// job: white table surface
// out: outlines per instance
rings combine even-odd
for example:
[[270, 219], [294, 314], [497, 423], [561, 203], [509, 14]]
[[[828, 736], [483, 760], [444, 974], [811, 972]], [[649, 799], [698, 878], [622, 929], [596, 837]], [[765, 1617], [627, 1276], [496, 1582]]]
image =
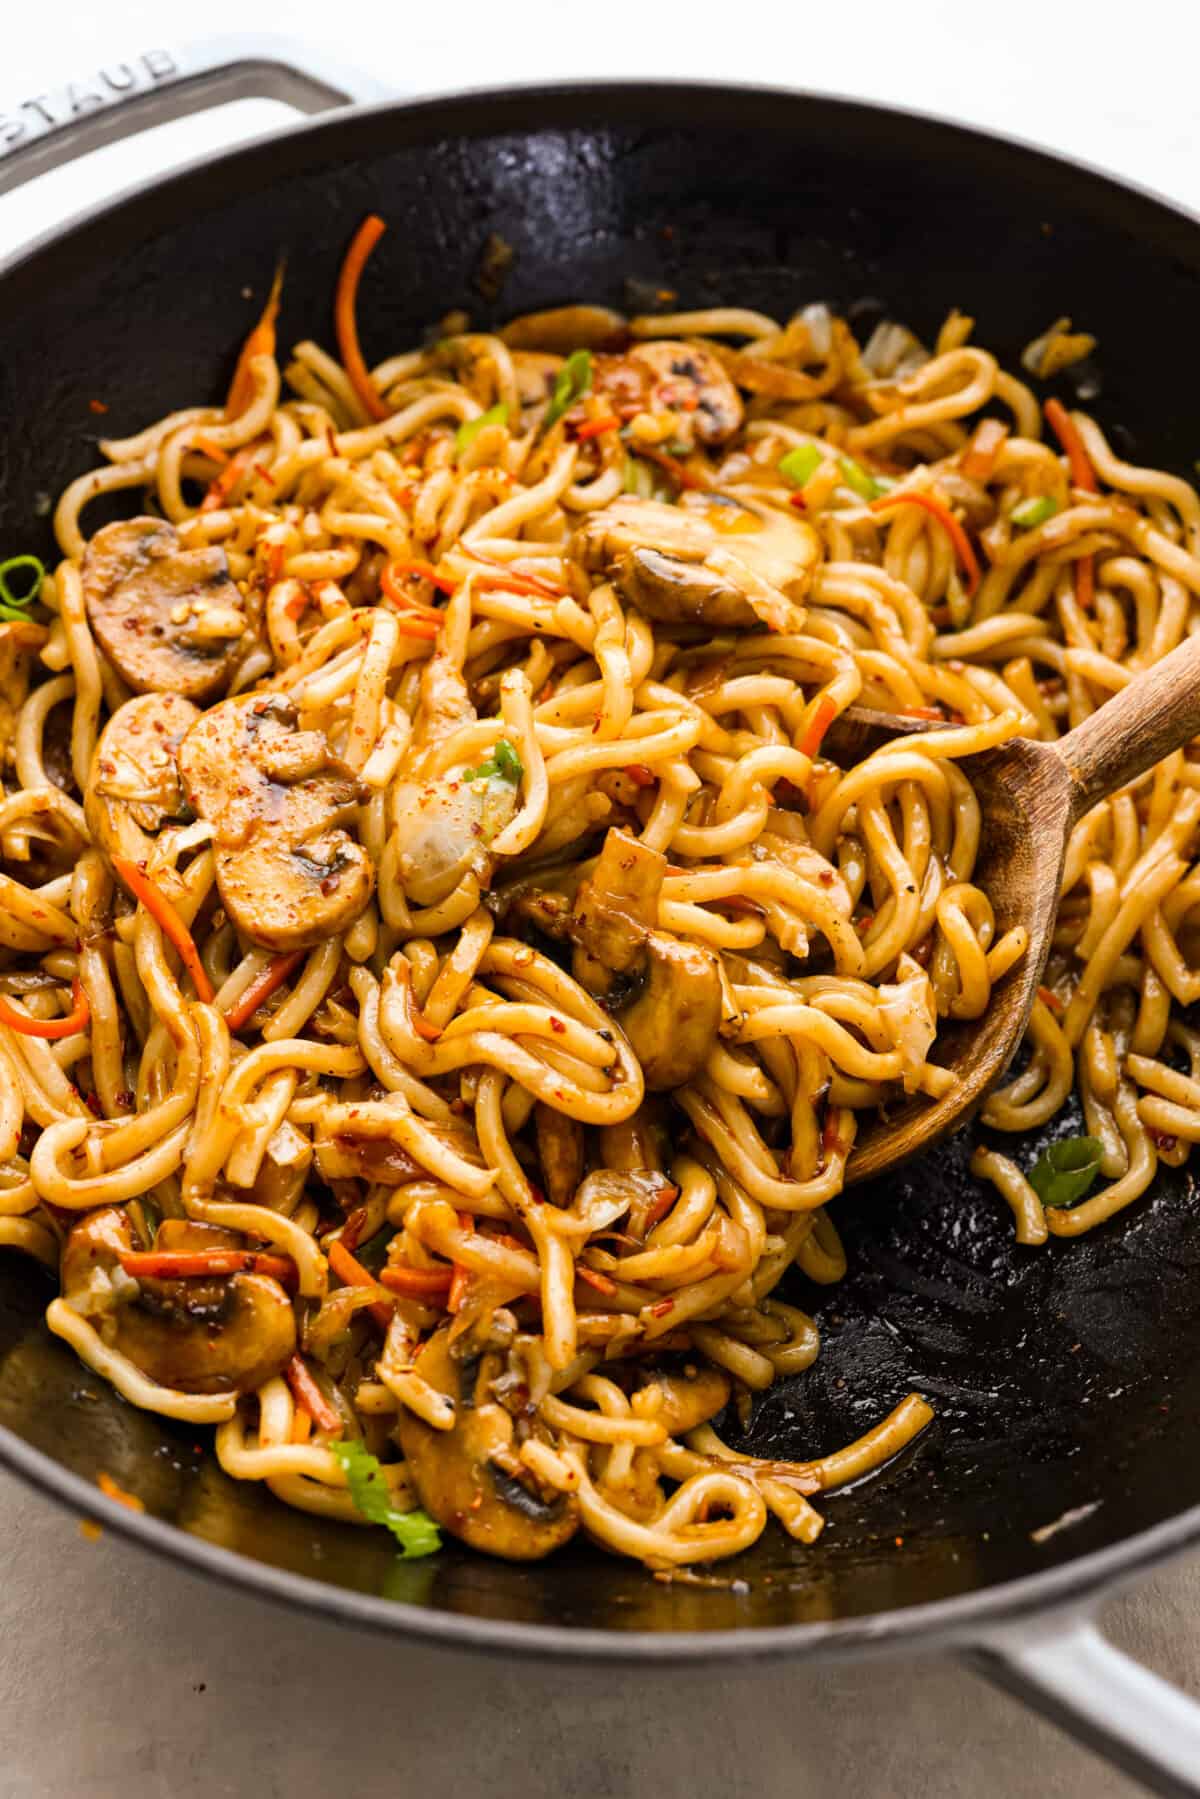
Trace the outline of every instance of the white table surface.
[[[224, 1795], [320, 1799], [342, 1790], [358, 1799], [519, 1792], [523, 1799], [662, 1799], [867, 1794], [888, 1799], [1116, 1799], [1132, 1786], [957, 1666], [929, 1660], [796, 1672], [785, 1665], [742, 1671], [544, 1670], [356, 1635], [209, 1585], [112, 1540], [85, 1542], [74, 1520], [4, 1475], [0, 1480], [0, 1799], [186, 1799]], [[1088, 8], [1026, 0], [985, 8], [954, 0], [860, 0], [856, 4], [660, 5], [615, 0], [600, 8], [561, 0], [459, 0], [455, 7], [368, 0], [338, 10], [315, 1], [207, 0], [202, 10], [163, 0], [11, 0], [3, 8], [0, 107], [125, 56], [197, 33], [290, 29], [362, 63], [406, 93], [568, 76], [688, 76], [771, 82], [887, 100], [1037, 140], [1112, 169], [1200, 209], [1199, 12], [1184, 0], [1093, 0]], [[110, 150], [0, 201], [0, 252], [158, 167], [284, 121], [282, 107], [248, 101]], [[1107, 1622], [1115, 1641], [1200, 1698], [1200, 1557], [1193, 1557], [1113, 1602]]]

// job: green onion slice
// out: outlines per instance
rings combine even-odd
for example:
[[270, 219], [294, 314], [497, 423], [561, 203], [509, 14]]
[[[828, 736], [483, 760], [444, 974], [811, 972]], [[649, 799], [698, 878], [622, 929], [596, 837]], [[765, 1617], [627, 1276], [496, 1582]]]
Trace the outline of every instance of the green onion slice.
[[1040, 525], [1056, 514], [1059, 509], [1057, 501], [1048, 494], [1022, 502], [1010, 515], [1012, 523], [1022, 529], [1031, 529]]
[[543, 429], [548, 430], [577, 401], [590, 391], [593, 379], [592, 360], [589, 350], [584, 349], [573, 352], [567, 359], [557, 378], [550, 403], [543, 422]]
[[1098, 1175], [1103, 1154], [1103, 1144], [1092, 1136], [1081, 1136], [1061, 1140], [1049, 1146], [1039, 1158], [1028, 1178], [1044, 1206], [1070, 1208], [1085, 1197]]
[[860, 497], [868, 501], [878, 498], [882, 490], [872, 475], [851, 457], [843, 457], [839, 459], [840, 470], [845, 484]]
[[508, 740], [501, 738], [495, 746], [491, 758], [475, 769], [465, 771], [461, 777], [465, 781], [473, 781], [481, 779], [502, 779], [516, 786], [521, 782], [524, 772], [523, 764], [517, 751]]
[[[10, 558], [0, 564], [0, 617], [18, 620], [25, 618], [27, 610], [39, 596], [47, 571], [39, 558], [28, 553]], [[18, 578], [16, 591], [11, 583], [14, 576]]]
[[822, 451], [812, 444], [806, 444], [792, 449], [783, 456], [778, 463], [778, 469], [788, 483], [798, 488], [804, 487], [824, 460]]
[[380, 1462], [357, 1440], [339, 1440], [328, 1445], [345, 1475], [351, 1498], [357, 1510], [371, 1523], [387, 1528], [400, 1546], [402, 1559], [412, 1559], [436, 1553], [442, 1546], [437, 1524], [422, 1509], [403, 1513], [392, 1504]]
[[508, 421], [508, 403], [500, 402], [479, 416], [463, 422], [459, 427], [456, 433], [454, 446], [456, 459], [464, 453], [483, 429], [494, 424], [506, 425]]

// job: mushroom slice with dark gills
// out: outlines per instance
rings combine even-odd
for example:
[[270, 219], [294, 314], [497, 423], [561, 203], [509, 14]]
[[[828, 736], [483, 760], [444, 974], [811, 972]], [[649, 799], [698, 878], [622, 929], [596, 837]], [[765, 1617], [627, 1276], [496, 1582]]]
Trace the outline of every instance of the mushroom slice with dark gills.
[[230, 577], [225, 552], [216, 544], [184, 549], [174, 526], [162, 519], [141, 517], [104, 526], [89, 542], [82, 563], [82, 580], [88, 618], [97, 640], [122, 678], [136, 693], [165, 692], [204, 703], [223, 691], [245, 646], [247, 623], [242, 595]]
[[762, 502], [708, 494], [688, 494], [682, 507], [626, 497], [589, 516], [572, 539], [571, 554], [587, 572], [608, 574], [627, 603], [658, 622], [726, 629], [765, 625], [774, 630], [797, 630], [804, 621], [800, 606], [821, 556], [821, 542], [809, 524]]
[[[64, 1300], [91, 1321], [103, 1339], [158, 1385], [189, 1393], [252, 1392], [285, 1367], [296, 1347], [295, 1313], [286, 1291], [271, 1275], [249, 1272], [181, 1278], [132, 1278], [120, 1275], [120, 1257], [135, 1248], [130, 1218], [121, 1207], [111, 1207], [85, 1214], [70, 1230], [63, 1252], [60, 1276]], [[153, 1245], [158, 1252], [189, 1253], [245, 1247], [234, 1234], [214, 1227], [182, 1221], [163, 1221]]]
[[365, 849], [348, 834], [364, 794], [354, 774], [331, 753], [322, 731], [298, 729], [298, 710], [283, 696], [262, 693], [227, 700], [202, 715], [183, 740], [178, 757], [184, 790], [195, 813], [213, 827], [217, 883], [224, 906], [236, 927], [254, 943], [278, 951], [311, 948], [348, 928], [364, 909], [373, 891], [374, 871]]
[[92, 838], [108, 856], [118, 855], [144, 864], [151, 852], [154, 838], [166, 825], [186, 823], [191, 816], [180, 777], [177, 752], [184, 737], [201, 715], [194, 705], [175, 694], [155, 693], [137, 696], [120, 707], [105, 727], [93, 756], [84, 801], [85, 818]]
[[569, 934], [577, 945], [574, 972], [581, 983], [599, 996], [621, 1026], [641, 1066], [647, 1090], [670, 1091], [696, 1077], [716, 1043], [721, 1016], [722, 993], [718, 959], [706, 948], [685, 942], [656, 927], [658, 895], [666, 869], [666, 858], [619, 830], [611, 829], [592, 873], [579, 889]]
[[546, 1493], [518, 1458], [513, 1416], [492, 1396], [492, 1383], [505, 1371], [502, 1354], [486, 1347], [480, 1355], [465, 1337], [451, 1344], [449, 1325], [442, 1325], [420, 1349], [413, 1365], [424, 1381], [453, 1400], [456, 1414], [451, 1430], [438, 1430], [401, 1405], [394, 1432], [421, 1505], [440, 1525], [471, 1546], [504, 1559], [523, 1561], [543, 1559], [575, 1534], [580, 1520], [576, 1499], [557, 1492]]
[[662, 339], [641, 343], [628, 352], [627, 361], [644, 373], [652, 384], [651, 398], [664, 408], [690, 415], [695, 436], [704, 445], [718, 445], [735, 435], [742, 423], [743, 407], [739, 392], [718, 359], [705, 346], [676, 340]]

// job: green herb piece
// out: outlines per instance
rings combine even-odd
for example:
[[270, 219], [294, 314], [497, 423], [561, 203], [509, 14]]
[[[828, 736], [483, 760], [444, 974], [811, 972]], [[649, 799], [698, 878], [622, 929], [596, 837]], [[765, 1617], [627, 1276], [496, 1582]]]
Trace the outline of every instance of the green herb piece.
[[1103, 1154], [1103, 1144], [1092, 1136], [1080, 1136], [1062, 1140], [1049, 1146], [1039, 1158], [1029, 1176], [1030, 1182], [1045, 1207], [1069, 1208], [1084, 1198], [1096, 1179]]
[[666, 443], [664, 447], [667, 453], [675, 457], [680, 458], [690, 455], [692, 446], [681, 440], [671, 440]]
[[356, 1259], [372, 1273], [378, 1273], [386, 1263], [388, 1246], [394, 1234], [394, 1229], [390, 1224], [383, 1227], [364, 1243], [357, 1246], [354, 1252]]
[[[10, 558], [0, 564], [0, 617], [20, 621], [26, 617], [26, 611], [38, 597], [44, 581], [46, 571], [40, 559], [30, 554]], [[20, 591], [14, 591], [9, 578], [15, 575], [20, 575]]]
[[402, 1559], [412, 1559], [433, 1554], [441, 1548], [441, 1538], [436, 1524], [423, 1509], [402, 1513], [392, 1504], [380, 1462], [357, 1440], [340, 1440], [328, 1445], [346, 1477], [349, 1492], [356, 1508], [369, 1522], [387, 1528], [400, 1546]]
[[1037, 527], [1056, 514], [1059, 509], [1057, 501], [1048, 494], [1024, 502], [1013, 511], [1010, 516], [1012, 523], [1022, 529], [1031, 529]]
[[623, 487], [624, 493], [645, 499], [655, 498], [655, 484], [653, 471], [647, 463], [632, 455], [626, 455]]
[[882, 490], [872, 475], [851, 457], [843, 457], [839, 459], [840, 470], [845, 484], [864, 500], [869, 501], [879, 497]]
[[543, 429], [549, 430], [568, 409], [591, 390], [593, 377], [592, 360], [589, 350], [582, 349], [573, 353], [566, 361], [557, 378], [550, 403], [543, 422]]
[[454, 446], [456, 460], [466, 451], [483, 429], [494, 424], [506, 425], [508, 421], [508, 403], [501, 402], [475, 418], [464, 421], [459, 427], [456, 433]]
[[798, 488], [804, 487], [824, 460], [822, 451], [812, 444], [806, 444], [795, 448], [786, 453], [777, 464], [778, 469], [788, 483]]
[[495, 746], [491, 758], [473, 770], [465, 771], [461, 778], [466, 781], [497, 778], [510, 782], [514, 786], [519, 785], [524, 773], [523, 764], [515, 748], [507, 739], [500, 739]]

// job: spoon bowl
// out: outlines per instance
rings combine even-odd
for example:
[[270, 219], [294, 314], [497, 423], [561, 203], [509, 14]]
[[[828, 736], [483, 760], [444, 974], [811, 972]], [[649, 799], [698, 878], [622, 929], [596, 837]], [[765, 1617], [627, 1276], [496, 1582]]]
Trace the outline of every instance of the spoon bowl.
[[[1155, 665], [1132, 680], [1077, 728], [1056, 742], [1017, 738], [959, 761], [979, 800], [984, 827], [973, 880], [992, 901], [997, 937], [1020, 925], [1029, 933], [1026, 952], [994, 986], [986, 1012], [978, 1020], [942, 1022], [932, 1058], [955, 1074], [954, 1086], [939, 1100], [915, 1098], [863, 1127], [847, 1166], [847, 1185], [870, 1180], [923, 1151], [969, 1120], [1001, 1077], [1020, 1045], [1050, 950], [1067, 847], [1072, 829], [1086, 812], [1200, 734], [1200, 637], [1190, 637]], [[930, 735], [929, 724], [865, 708], [850, 707], [827, 739], [834, 757], [857, 761], [890, 739]]]

